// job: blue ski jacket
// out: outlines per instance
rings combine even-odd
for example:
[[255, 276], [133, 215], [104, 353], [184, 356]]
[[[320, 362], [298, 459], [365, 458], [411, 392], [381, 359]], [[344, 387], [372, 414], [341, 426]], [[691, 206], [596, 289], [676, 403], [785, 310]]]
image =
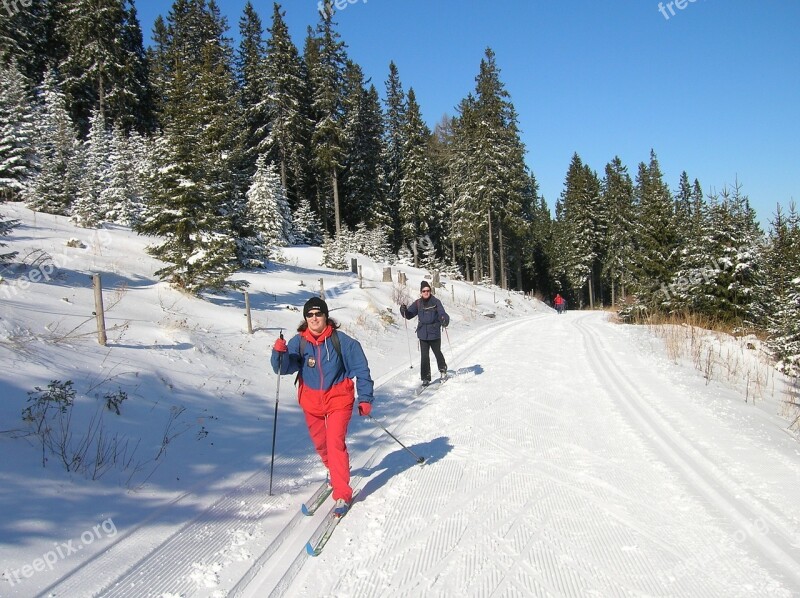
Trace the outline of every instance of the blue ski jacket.
[[418, 317], [418, 322], [416, 332], [419, 339], [427, 341], [441, 339], [441, 326], [448, 326], [450, 319], [444, 308], [442, 302], [437, 298], [432, 296], [426, 300], [421, 298], [415, 301], [404, 310], [401, 310], [401, 314], [408, 320]]
[[[359, 342], [340, 331], [336, 332], [341, 348], [341, 359], [330, 338], [333, 328], [329, 325], [317, 338], [307, 329], [291, 338], [287, 344], [287, 352], [282, 354], [272, 349], [271, 364], [275, 373], [284, 374], [299, 373], [298, 386], [298, 400], [303, 410], [317, 416], [323, 416], [337, 409], [352, 409], [357, 388], [359, 402], [373, 402], [373, 383], [365, 354]], [[302, 356], [300, 352], [300, 335], [306, 340]], [[354, 385], [352, 378], [357, 378], [357, 385]]]

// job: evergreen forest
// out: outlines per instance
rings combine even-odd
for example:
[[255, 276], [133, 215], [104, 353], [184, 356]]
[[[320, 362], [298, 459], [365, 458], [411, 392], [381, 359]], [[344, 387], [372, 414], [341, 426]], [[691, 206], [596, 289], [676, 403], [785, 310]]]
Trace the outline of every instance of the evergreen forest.
[[[475, 88], [432, 128], [425, 122], [412, 85], [402, 81], [397, 64], [388, 63], [385, 81], [377, 87], [349, 56], [329, 1], [299, 47], [292, 41], [282, 6], [276, 2], [266, 23], [248, 1], [237, 23], [239, 42], [233, 44], [230, 26], [214, 0], [177, 0], [156, 20], [147, 49], [133, 0], [31, 0], [0, 11], [0, 201], [24, 202], [36, 211], [67, 216], [86, 228], [119, 223], [158, 240], [149, 250], [165, 264], [156, 275], [191, 294], [236, 287], [231, 274], [281, 259], [280, 247], [292, 244], [322, 245], [325, 266], [346, 269], [345, 253], [360, 252], [389, 263], [407, 263], [469, 281], [537, 295], [547, 301], [559, 292], [572, 308], [612, 308], [631, 321], [661, 315], [695, 315], [765, 338], [784, 371], [797, 375], [800, 370], [800, 217], [795, 206], [777, 207], [764, 232], [739, 183], [710, 193], [684, 171], [678, 181], [665, 181], [654, 149], [631, 169], [616, 156], [597, 172], [575, 152], [565, 172], [563, 190], [551, 208], [539, 192], [535, 174], [526, 164], [517, 114], [491, 47], [475, 67]], [[0, 242], [12, 231], [16, 223], [0, 217]], [[0, 243], [0, 263], [10, 263], [16, 256]]]

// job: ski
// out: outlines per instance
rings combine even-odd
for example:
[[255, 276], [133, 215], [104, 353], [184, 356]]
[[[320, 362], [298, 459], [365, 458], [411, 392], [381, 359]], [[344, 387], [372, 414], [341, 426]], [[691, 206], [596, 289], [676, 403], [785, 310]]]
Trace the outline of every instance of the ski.
[[448, 373], [433, 381], [426, 385], [422, 385], [417, 388], [414, 394], [418, 396], [427, 390], [438, 390], [446, 381], [450, 379], [450, 374]]
[[332, 487], [326, 479], [315, 491], [309, 499], [301, 505], [301, 512], [307, 516], [312, 516], [325, 501], [332, 492]]
[[349, 509], [343, 516], [336, 516], [334, 512], [334, 507], [332, 507], [322, 524], [315, 532], [306, 544], [306, 551], [308, 555], [314, 557], [319, 556], [341, 520], [349, 513], [355, 501], [358, 491], [355, 492]]

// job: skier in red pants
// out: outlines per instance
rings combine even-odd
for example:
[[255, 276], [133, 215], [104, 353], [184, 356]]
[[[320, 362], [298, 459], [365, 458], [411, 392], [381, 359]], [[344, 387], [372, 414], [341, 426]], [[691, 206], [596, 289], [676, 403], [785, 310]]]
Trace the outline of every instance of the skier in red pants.
[[352, 379], [356, 377], [360, 416], [370, 416], [373, 399], [373, 385], [367, 360], [359, 342], [338, 330], [339, 324], [328, 316], [328, 307], [324, 300], [314, 297], [306, 302], [303, 309], [304, 320], [298, 328], [298, 333], [287, 342], [280, 337], [274, 344], [271, 360], [273, 370], [280, 375], [298, 372], [298, 400], [304, 413], [312, 443], [329, 472], [337, 516], [343, 516], [351, 506], [353, 491], [350, 485], [350, 462], [345, 440], [355, 401], [355, 386]]

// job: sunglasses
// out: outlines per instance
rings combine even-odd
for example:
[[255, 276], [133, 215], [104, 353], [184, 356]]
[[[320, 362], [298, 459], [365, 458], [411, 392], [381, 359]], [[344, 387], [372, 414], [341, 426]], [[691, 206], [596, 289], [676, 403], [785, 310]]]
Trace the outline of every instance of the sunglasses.
[[307, 313], [306, 318], [318, 318], [323, 316], [324, 314], [320, 311], [311, 311]]
[[423, 294], [427, 293], [431, 293], [431, 290], [429, 289], [424, 289], [426, 290], [422, 290], [421, 293]]

